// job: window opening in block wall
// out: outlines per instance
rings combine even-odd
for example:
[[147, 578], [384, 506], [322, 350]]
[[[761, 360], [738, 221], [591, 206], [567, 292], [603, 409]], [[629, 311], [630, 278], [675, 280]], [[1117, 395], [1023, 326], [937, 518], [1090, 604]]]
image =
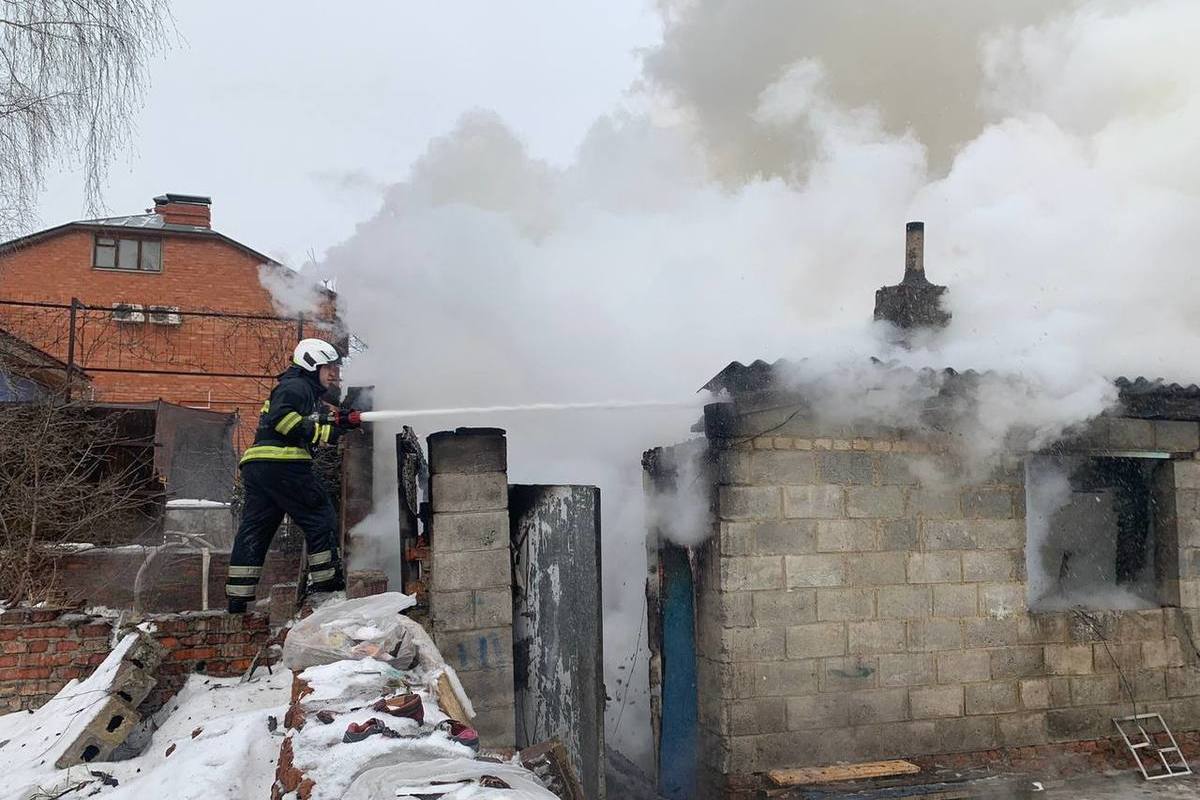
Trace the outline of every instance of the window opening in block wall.
[[1150, 608], [1159, 606], [1155, 551], [1155, 526], [1167, 523], [1166, 515], [1156, 515], [1157, 505], [1154, 498], [1155, 474], [1166, 462], [1158, 459], [1129, 457], [1037, 456], [1026, 460], [1027, 541], [1026, 550], [1028, 605], [1035, 612], [1080, 607], [1097, 610]]

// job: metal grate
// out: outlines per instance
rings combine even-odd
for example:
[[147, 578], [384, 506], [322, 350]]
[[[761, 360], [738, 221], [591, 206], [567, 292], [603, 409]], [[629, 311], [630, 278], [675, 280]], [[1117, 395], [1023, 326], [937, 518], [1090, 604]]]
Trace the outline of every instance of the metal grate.
[[[1133, 755], [1145, 779], [1154, 780], [1192, 774], [1192, 770], [1182, 753], [1173, 735], [1159, 713], [1146, 713], [1112, 719]], [[1152, 758], [1151, 753], [1157, 756], [1157, 762]], [[1163, 769], [1157, 768], [1160, 762]], [[1147, 756], [1144, 761], [1143, 754]]]

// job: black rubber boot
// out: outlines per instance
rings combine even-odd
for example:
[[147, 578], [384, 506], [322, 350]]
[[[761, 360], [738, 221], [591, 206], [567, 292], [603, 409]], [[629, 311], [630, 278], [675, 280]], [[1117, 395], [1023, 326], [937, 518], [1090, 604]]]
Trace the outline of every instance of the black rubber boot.
[[230, 597], [228, 599], [228, 614], [242, 614], [246, 613], [248, 606], [248, 600], [244, 598]]
[[335, 574], [333, 577], [323, 581], [309, 583], [309, 593], [325, 593], [345, 590], [346, 584], [343, 570], [340, 563], [334, 563]]

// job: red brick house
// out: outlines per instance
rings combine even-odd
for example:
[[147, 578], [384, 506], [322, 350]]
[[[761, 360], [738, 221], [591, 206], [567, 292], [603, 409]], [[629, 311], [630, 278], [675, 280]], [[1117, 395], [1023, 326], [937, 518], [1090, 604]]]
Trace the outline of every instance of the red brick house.
[[[286, 367], [292, 346], [300, 335], [320, 335], [319, 325], [304, 319], [280, 317], [260, 279], [260, 270], [273, 270], [284, 279], [295, 274], [270, 257], [211, 228], [208, 197], [168, 194], [154, 198], [154, 207], [143, 214], [70, 222], [0, 244], [0, 326], [77, 369], [86, 370], [96, 399], [111, 402], [137, 402], [161, 399], [183, 405], [239, 412], [243, 419], [240, 439], [243, 446], [274, 374]], [[332, 293], [325, 297], [332, 318]]]

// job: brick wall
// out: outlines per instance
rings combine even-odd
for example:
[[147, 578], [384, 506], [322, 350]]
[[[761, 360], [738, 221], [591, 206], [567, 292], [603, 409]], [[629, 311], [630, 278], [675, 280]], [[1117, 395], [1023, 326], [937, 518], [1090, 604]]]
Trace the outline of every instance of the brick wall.
[[[49, 700], [70, 680], [86, 678], [107, 656], [113, 643], [113, 619], [47, 609], [13, 609], [0, 614], [0, 709], [11, 711], [37, 708]], [[158, 709], [180, 689], [190, 674], [197, 672], [216, 677], [240, 677], [268, 639], [270, 632], [265, 614], [229, 615], [219, 612], [194, 612], [181, 614], [151, 615], [145, 619], [154, 625], [153, 636], [168, 652], [156, 675], [158, 683], [142, 708], [146, 714]]]
[[[1200, 727], [1200, 673], [1196, 648], [1200, 605], [1195, 589], [1200, 465], [1190, 460], [1170, 464], [1173, 536], [1164, 536], [1159, 549], [1174, 554], [1176, 607], [1137, 611], [1091, 612], [1091, 623], [1070, 612], [1032, 613], [1026, 608], [1024, 471], [1017, 456], [976, 483], [962, 484], [963, 465], [943, 442], [882, 435], [838, 438], [815, 436], [810, 424], [798, 419], [768, 437], [711, 439], [718, 470], [716, 535], [702, 549], [697, 588], [697, 637], [703, 780], [709, 786], [725, 784], [729, 776], [811, 764], [1035, 746], [1113, 736], [1111, 717], [1134, 713], [1121, 679], [1126, 676], [1140, 711], [1158, 711], [1179, 730]], [[1182, 446], [1197, 448], [1197, 428], [1193, 422]], [[759, 419], [741, 429], [751, 431], [769, 428]], [[1128, 449], [1154, 449], [1150, 439]]]
[[[259, 283], [260, 258], [212, 236], [164, 235], [161, 273], [93, 269], [93, 231], [69, 230], [0, 256], [0, 299], [68, 303], [74, 296], [87, 305], [106, 306], [120, 302], [174, 306], [193, 310], [210, 309], [248, 314], [275, 315], [269, 294]], [[287, 366], [296, 339], [294, 323], [277, 323], [278, 337], [266, 335], [264, 324], [246, 321], [229, 324], [187, 316], [178, 328], [166, 329], [162, 326], [130, 325], [117, 334], [106, 332], [107, 343], [90, 345], [81, 338], [78, 357], [86, 364], [113, 366], [120, 358], [124, 367], [138, 348], [129, 346], [128, 338], [151, 333], [157, 338], [152, 349], [170, 353], [171, 369], [193, 369], [199, 365], [203, 371], [274, 374]], [[204, 406], [220, 411], [238, 411], [244, 420], [238, 443], [244, 446], [272, 380], [96, 372], [89, 376], [100, 400], [119, 402], [163, 399], [183, 405]], [[29, 309], [0, 308], [0, 325], [65, 360], [67, 354], [66, 313], [52, 310], [31, 314]], [[102, 328], [101, 312], [88, 312], [93, 339]], [[44, 325], [62, 329], [62, 333], [45, 330]], [[246, 326], [255, 326], [251, 335]]]
[[[145, 550], [140, 547], [97, 548], [67, 555], [58, 560], [59, 582], [72, 602], [118, 609], [133, 608], [135, 577], [145, 558]], [[145, 582], [143, 610], [153, 612], [175, 612], [201, 609], [202, 556], [198, 553], [164, 553], [157, 557]], [[297, 581], [301, 553], [271, 551], [267, 556], [258, 595], [259, 599], [269, 598], [272, 584]], [[212, 552], [210, 556], [208, 583], [209, 608], [223, 609], [226, 605], [224, 590], [229, 560], [228, 552]]]

